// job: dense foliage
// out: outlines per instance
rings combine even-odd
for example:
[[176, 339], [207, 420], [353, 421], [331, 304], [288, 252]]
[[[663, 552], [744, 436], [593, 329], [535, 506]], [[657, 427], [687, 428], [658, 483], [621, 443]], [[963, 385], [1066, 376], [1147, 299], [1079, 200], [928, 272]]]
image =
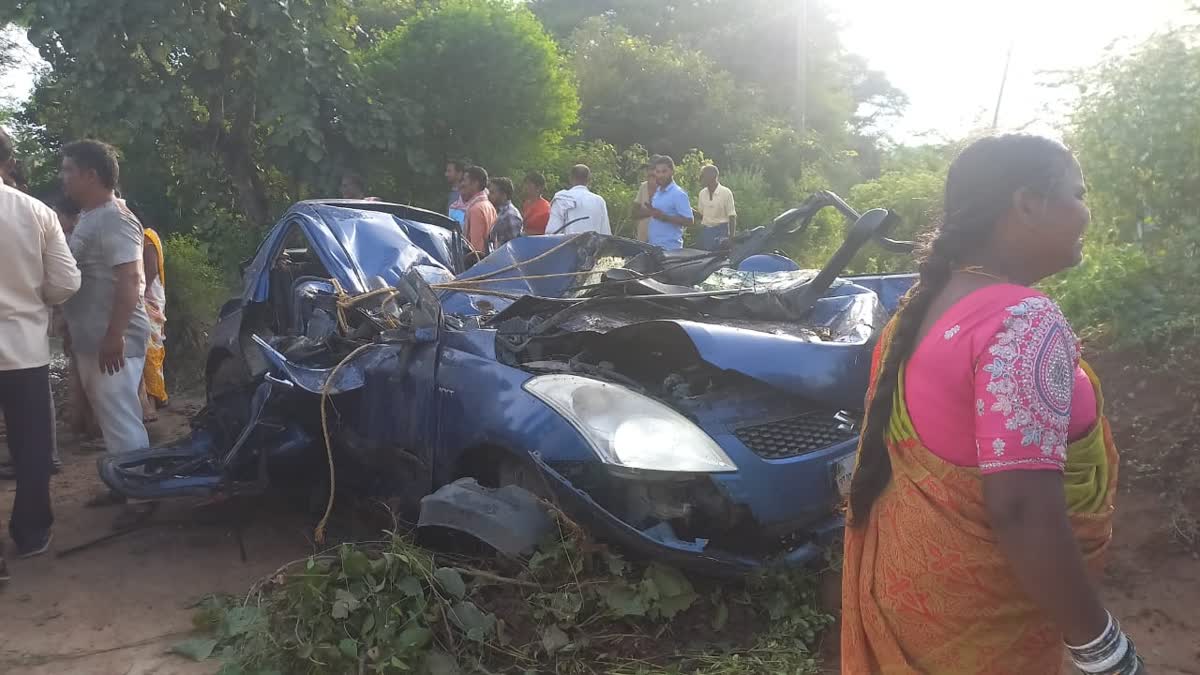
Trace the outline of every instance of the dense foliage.
[[1068, 142], [1077, 151], [1088, 180], [1093, 219], [1085, 264], [1050, 286], [1078, 322], [1111, 337], [1125, 341], [1158, 342], [1195, 334], [1200, 327], [1200, 303], [1194, 290], [1200, 278], [1200, 195], [1195, 188], [1200, 180], [1200, 111], [1194, 105], [1200, 90], [1200, 35], [1195, 28], [1182, 28], [1156, 36], [1129, 53], [1112, 56], [1096, 66], [1071, 77], [1081, 93], [1069, 127]]

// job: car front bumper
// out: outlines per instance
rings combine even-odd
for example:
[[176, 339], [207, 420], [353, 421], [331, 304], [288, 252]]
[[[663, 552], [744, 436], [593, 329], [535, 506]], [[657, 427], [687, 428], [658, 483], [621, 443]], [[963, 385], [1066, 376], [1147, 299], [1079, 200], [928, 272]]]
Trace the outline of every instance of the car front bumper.
[[563, 510], [600, 539], [607, 540], [640, 557], [665, 563], [703, 575], [722, 578], [737, 578], [771, 567], [791, 568], [809, 565], [820, 559], [824, 553], [838, 538], [844, 526], [843, 516], [835, 513], [807, 530], [808, 536], [804, 542], [767, 557], [759, 557], [726, 551], [710, 546], [706, 540], [687, 541], [677, 538], [668, 523], [662, 522], [645, 530], [639, 530], [611, 512], [534, 453], [530, 456], [542, 473]]

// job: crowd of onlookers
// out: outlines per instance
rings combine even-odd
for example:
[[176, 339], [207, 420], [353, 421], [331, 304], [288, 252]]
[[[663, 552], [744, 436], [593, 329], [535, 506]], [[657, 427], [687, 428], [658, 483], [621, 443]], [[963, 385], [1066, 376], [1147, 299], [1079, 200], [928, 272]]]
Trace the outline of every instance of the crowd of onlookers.
[[[607, 205], [603, 197], [590, 190], [591, 169], [581, 163], [569, 171], [569, 186], [547, 200], [545, 196], [547, 180], [540, 172], [530, 172], [522, 179], [519, 196], [513, 179], [505, 177], [490, 177], [486, 169], [457, 159], [446, 162], [445, 175], [449, 188], [446, 213], [462, 226], [464, 237], [476, 253], [481, 256], [520, 236], [567, 234], [591, 231], [603, 234], [612, 234]], [[705, 165], [701, 172], [701, 186], [694, 209], [687, 193], [674, 181], [675, 163], [669, 156], [655, 155], [642, 168], [646, 176], [630, 209], [637, 224], [637, 239], [665, 249], [683, 248], [685, 230], [698, 226], [693, 247], [708, 250], [721, 249], [736, 230], [736, 209], [732, 190], [720, 183], [718, 167]], [[341, 195], [348, 199], [369, 199], [363, 177], [348, 173], [341, 182]], [[520, 209], [514, 202], [520, 197]]]
[[[66, 387], [71, 427], [84, 436], [97, 431], [107, 452], [120, 453], [148, 447], [147, 423], [167, 398], [163, 377], [165, 312], [164, 257], [159, 235], [142, 224], [117, 190], [120, 172], [115, 149], [93, 139], [66, 144], [61, 153], [61, 188], [44, 202], [26, 193], [11, 138], [0, 129], [0, 232], [5, 242], [0, 252], [0, 319], [4, 328], [0, 341], [0, 407], [3, 411], [10, 459], [0, 477], [17, 481], [8, 531], [21, 558], [43, 554], [51, 543], [53, 518], [49, 486], [51, 474], [58, 470], [55, 412], [50, 380], [51, 334], [59, 336], [69, 360]], [[126, 505], [113, 526], [123, 527], [146, 515], [153, 505]], [[91, 498], [89, 506], [124, 505], [124, 497], [106, 491]], [[0, 554], [0, 583], [8, 580], [7, 565]]]

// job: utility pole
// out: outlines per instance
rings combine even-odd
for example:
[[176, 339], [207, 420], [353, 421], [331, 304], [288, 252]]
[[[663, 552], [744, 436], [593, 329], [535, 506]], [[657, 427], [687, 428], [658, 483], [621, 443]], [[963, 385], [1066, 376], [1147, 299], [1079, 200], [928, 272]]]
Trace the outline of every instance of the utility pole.
[[1008, 78], [1015, 41], [1010, 41], [1007, 51], [1003, 72], [1000, 84], [991, 127], [993, 132], [997, 129], [1000, 111], [1006, 84]]
[[799, 124], [798, 128], [803, 134], [807, 129], [807, 101], [808, 79], [808, 0], [800, 0], [800, 9], [798, 19], [797, 44], [797, 73], [799, 81], [797, 107]]

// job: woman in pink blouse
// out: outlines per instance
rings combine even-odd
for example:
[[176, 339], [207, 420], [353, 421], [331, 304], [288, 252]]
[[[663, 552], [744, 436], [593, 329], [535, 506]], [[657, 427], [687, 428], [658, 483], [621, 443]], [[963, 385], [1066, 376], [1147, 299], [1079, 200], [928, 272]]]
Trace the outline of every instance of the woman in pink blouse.
[[1065, 648], [1083, 673], [1145, 673], [1131, 642], [1103, 606], [1088, 573], [1098, 571], [1100, 556], [1110, 539], [1118, 457], [1102, 413], [1102, 396], [1095, 376], [1082, 361], [1077, 339], [1056, 304], [1033, 287], [1038, 281], [1080, 263], [1089, 214], [1081, 169], [1069, 151], [1057, 142], [1036, 136], [1012, 135], [980, 139], [964, 150], [950, 167], [945, 188], [944, 219], [921, 255], [920, 278], [884, 332], [877, 353], [856, 472], [852, 480], [843, 585], [842, 673], [852, 674], [1052, 674], [1061, 672]]

